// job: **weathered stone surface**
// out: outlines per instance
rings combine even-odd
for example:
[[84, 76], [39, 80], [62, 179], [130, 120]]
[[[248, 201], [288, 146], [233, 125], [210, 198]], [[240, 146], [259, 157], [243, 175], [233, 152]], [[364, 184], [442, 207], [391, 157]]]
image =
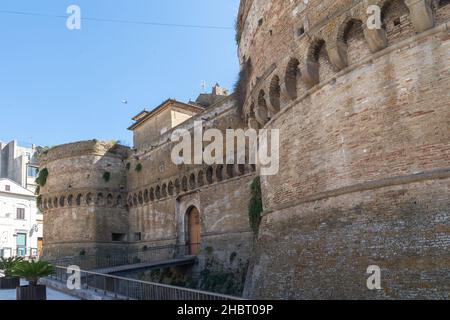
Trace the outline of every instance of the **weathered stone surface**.
[[[194, 206], [200, 213], [200, 240], [199, 264], [188, 273], [199, 275], [196, 287], [235, 294], [241, 290], [246, 279], [245, 296], [253, 298], [307, 299], [344, 298], [382, 299], [449, 298], [450, 192], [450, 39], [447, 22], [450, 18], [449, 1], [431, 1], [433, 28], [427, 2], [394, 0], [355, 1], [351, 0], [293, 1], [245, 0], [241, 5], [238, 20], [239, 59], [242, 67], [251, 59], [252, 69], [242, 112], [230, 95], [177, 127], [193, 130], [194, 121], [202, 120], [205, 128], [264, 128], [281, 130], [280, 173], [261, 179], [265, 212], [255, 246], [248, 218], [249, 186], [257, 174], [250, 165], [175, 165], [171, 160], [171, 130], [151, 140], [153, 145], [131, 150], [96, 141], [76, 143], [51, 149], [41, 162], [50, 171], [47, 185], [42, 188], [42, 208], [45, 213], [45, 249], [48, 255], [77, 255], [81, 252], [104, 254], [118, 250], [141, 249], [155, 246], [187, 243], [187, 215]], [[366, 28], [367, 8], [371, 3], [382, 7], [383, 30], [371, 31]], [[366, 269], [376, 264], [382, 269], [382, 291], [368, 291]], [[105, 181], [105, 171], [110, 172], [110, 179]]]
[[[239, 57], [242, 63], [251, 57], [254, 71], [244, 111], [248, 116], [262, 91], [269, 92], [271, 79], [276, 76], [283, 81], [279, 86], [284, 90], [295, 88], [296, 94], [288, 92], [293, 101], [282, 100], [281, 110], [263, 125], [269, 129], [280, 129], [282, 166], [278, 175], [261, 178], [265, 212], [246, 284], [245, 296], [255, 298], [303, 299], [382, 299], [449, 298], [449, 238], [450, 204], [449, 200], [450, 142], [450, 49], [448, 26], [441, 23], [450, 19], [448, 0], [432, 2], [434, 29], [430, 21], [429, 1], [311, 1], [306, 5], [301, 1], [248, 1], [242, 1], [238, 22], [240, 37]], [[383, 30], [369, 31], [366, 26], [367, 7], [370, 3], [382, 7]], [[368, 291], [366, 270], [371, 265], [378, 265], [382, 271], [382, 291]], [[300, 62], [301, 79], [293, 86], [292, 76], [286, 76], [293, 59]], [[302, 20], [305, 33], [299, 36], [298, 27]]]

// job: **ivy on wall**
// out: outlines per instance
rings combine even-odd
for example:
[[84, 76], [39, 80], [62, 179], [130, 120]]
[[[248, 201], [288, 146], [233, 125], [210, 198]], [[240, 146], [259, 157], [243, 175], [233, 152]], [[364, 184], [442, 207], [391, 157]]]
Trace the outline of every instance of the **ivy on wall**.
[[260, 177], [256, 177], [253, 181], [251, 185], [251, 196], [249, 204], [249, 219], [250, 225], [254, 233], [257, 234], [259, 230], [259, 226], [261, 221], [261, 214], [263, 211], [263, 207], [261, 189], [261, 184]]
[[137, 164], [135, 169], [137, 172], [141, 172], [142, 170], [142, 164], [138, 163], [140, 164]]
[[106, 172], [103, 174], [103, 178], [106, 183], [109, 182], [111, 176], [110, 172]]
[[46, 185], [47, 177], [48, 179], [48, 173], [49, 175], [47, 168], [43, 168], [45, 169], [40, 170], [38, 176], [35, 181], [38, 186], [43, 187]]

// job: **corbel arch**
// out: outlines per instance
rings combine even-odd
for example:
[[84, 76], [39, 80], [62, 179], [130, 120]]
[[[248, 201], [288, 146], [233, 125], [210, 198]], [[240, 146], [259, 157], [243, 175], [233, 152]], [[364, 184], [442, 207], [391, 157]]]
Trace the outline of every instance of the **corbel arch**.
[[265, 92], [262, 88], [259, 92], [257, 101], [257, 105], [255, 109], [255, 116], [256, 120], [262, 127], [268, 122], [269, 118], [268, 107], [267, 108], [266, 96]]
[[269, 108], [273, 115], [279, 112], [281, 107], [281, 92], [280, 79], [278, 75], [274, 75], [270, 83], [269, 90], [269, 99], [270, 101]]

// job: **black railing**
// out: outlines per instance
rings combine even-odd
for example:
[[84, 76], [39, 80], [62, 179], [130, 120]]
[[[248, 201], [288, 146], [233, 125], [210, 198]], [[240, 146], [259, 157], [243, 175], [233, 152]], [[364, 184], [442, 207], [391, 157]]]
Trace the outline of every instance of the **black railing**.
[[195, 256], [198, 253], [200, 245], [198, 244], [190, 244], [186, 245], [173, 245], [158, 247], [152, 247], [145, 250], [128, 252], [113, 252], [108, 254], [92, 255], [87, 255], [47, 260], [55, 266], [64, 267], [75, 265], [84, 270], [90, 270], [111, 268], [128, 265], [145, 264], [184, 258], [191, 256]]
[[[80, 288], [75, 290], [92, 290], [98, 294], [113, 298], [120, 299], [145, 300], [244, 300], [238, 297], [218, 294], [197, 290], [155, 283], [136, 280], [117, 276], [107, 275], [90, 271], [81, 270], [79, 275], [80, 277]], [[54, 273], [48, 278], [66, 285], [70, 276], [69, 284], [75, 284], [71, 282], [73, 275], [73, 270], [63, 267], [56, 266]]]

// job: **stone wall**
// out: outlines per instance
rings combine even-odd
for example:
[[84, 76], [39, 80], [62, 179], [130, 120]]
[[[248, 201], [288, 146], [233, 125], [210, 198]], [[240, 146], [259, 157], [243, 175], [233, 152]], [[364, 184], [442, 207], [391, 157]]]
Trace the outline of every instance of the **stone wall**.
[[[248, 206], [250, 195], [250, 183], [255, 178], [254, 167], [249, 165], [186, 165], [178, 166], [173, 163], [170, 157], [174, 144], [169, 141], [172, 130], [161, 137], [159, 146], [150, 150], [138, 149], [128, 160], [130, 169], [127, 174], [129, 191], [128, 200], [130, 228], [130, 234], [140, 234], [142, 240], [131, 242], [131, 247], [138, 249], [170, 244], [185, 245], [187, 241], [186, 228], [186, 216], [191, 207], [196, 207], [200, 213], [200, 223], [201, 243], [198, 257], [199, 263], [190, 271], [196, 280], [185, 280], [198, 288], [233, 294], [242, 293], [244, 278], [253, 244], [253, 235], [249, 227]], [[244, 127], [233, 100], [229, 98], [216, 105], [209, 108], [203, 113], [187, 121], [175, 129], [184, 128], [192, 132], [194, 121], [203, 120], [204, 129], [212, 127], [224, 131], [229, 128]], [[142, 171], [136, 171], [135, 166], [142, 164]]]
[[[446, 2], [414, 6], [424, 1], [397, 1], [311, 1], [306, 5], [301, 1], [253, 1], [241, 24], [239, 56], [242, 64], [250, 58], [254, 66], [243, 114], [251, 127], [280, 129], [280, 148], [281, 170], [276, 176], [262, 177], [262, 192], [265, 211], [246, 285], [245, 296], [255, 298], [305, 299], [346, 298], [448, 298], [448, 269], [449, 222], [450, 114], [449, 109], [450, 65], [448, 25], [442, 23], [450, 19]], [[382, 9], [384, 28], [375, 32], [366, 28], [366, 9], [369, 4], [378, 4]], [[382, 291], [369, 291], [366, 285], [368, 267], [374, 264], [382, 267]]]
[[78, 255], [83, 252], [87, 254], [97, 253], [102, 254], [118, 249], [122, 250], [123, 244], [112, 240], [112, 233], [128, 235], [128, 213], [126, 209], [126, 197], [127, 185], [124, 160], [127, 156], [129, 150], [113, 143], [90, 141], [86, 141], [56, 147], [43, 154], [40, 161], [41, 170], [45, 168], [49, 171], [45, 186], [41, 187], [41, 208], [44, 213], [44, 254], [47, 258]]
[[[450, 220], [449, 216], [450, 198], [450, 178], [440, 180], [427, 180], [406, 184], [395, 185], [344, 194], [277, 210], [265, 216], [258, 239], [254, 266], [247, 281], [246, 296], [261, 299], [449, 299], [450, 285], [450, 259], [448, 252], [450, 241]], [[381, 267], [381, 290], [368, 291], [366, 283], [369, 276], [366, 272], [371, 264]]]
[[[76, 256], [82, 254], [110, 255], [114, 253], [150, 250], [154, 247], [170, 245], [186, 246], [187, 242], [187, 215], [191, 208], [196, 207], [200, 214], [200, 244], [197, 264], [189, 270], [191, 284], [203, 289], [238, 295], [242, 294], [254, 236], [249, 224], [248, 205], [250, 198], [250, 185], [255, 176], [255, 165], [176, 165], [170, 157], [174, 144], [170, 140], [173, 130], [182, 129], [193, 131], [195, 121], [203, 121], [203, 129], [214, 128], [223, 132], [230, 128], [245, 128], [232, 97], [228, 97], [175, 128], [156, 138], [153, 147], [142, 147], [131, 150], [108, 143], [93, 141], [81, 142], [52, 148], [41, 158], [41, 169], [47, 168], [49, 174], [46, 185], [41, 189], [42, 207], [45, 213], [45, 257]], [[109, 173], [109, 180], [105, 182], [105, 172]]]

